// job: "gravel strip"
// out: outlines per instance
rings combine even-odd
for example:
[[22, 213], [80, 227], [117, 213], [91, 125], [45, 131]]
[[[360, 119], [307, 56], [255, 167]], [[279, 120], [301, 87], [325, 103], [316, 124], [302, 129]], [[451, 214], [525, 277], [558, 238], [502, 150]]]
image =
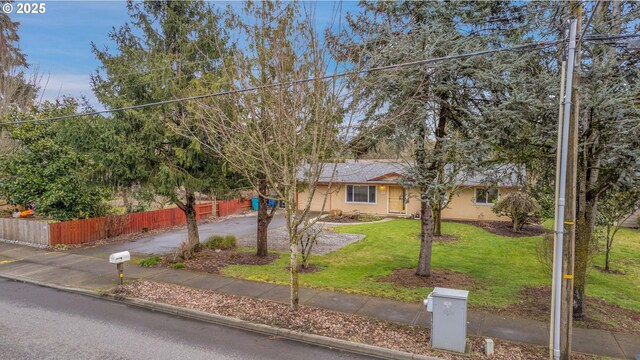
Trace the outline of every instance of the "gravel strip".
[[[460, 356], [429, 349], [429, 330], [421, 327], [396, 324], [366, 317], [303, 306], [296, 312], [292, 312], [288, 305], [265, 300], [216, 293], [211, 291], [138, 279], [114, 291], [118, 294], [141, 299], [183, 307], [214, 314], [238, 318], [244, 320], [312, 334], [325, 336], [417, 354], [435, 356], [445, 359], [488, 359], [483, 353], [483, 339], [476, 337], [470, 337], [474, 351], [470, 356]], [[518, 344], [495, 339], [495, 352], [491, 359], [531, 360], [545, 358], [548, 352], [547, 347]], [[588, 359], [592, 357], [576, 354], [573, 359]]]
[[[318, 255], [324, 255], [339, 249], [352, 243], [362, 240], [365, 236], [361, 234], [355, 234], [337, 233], [323, 229], [320, 233], [317, 239], [317, 243], [312, 247], [312, 253]], [[269, 229], [268, 234], [268, 245], [270, 250], [283, 251], [289, 251], [289, 237], [286, 228], [278, 228], [276, 229]], [[237, 239], [238, 246], [255, 248], [256, 244], [256, 236], [254, 235]], [[320, 224], [316, 224], [315, 227], [324, 227]]]

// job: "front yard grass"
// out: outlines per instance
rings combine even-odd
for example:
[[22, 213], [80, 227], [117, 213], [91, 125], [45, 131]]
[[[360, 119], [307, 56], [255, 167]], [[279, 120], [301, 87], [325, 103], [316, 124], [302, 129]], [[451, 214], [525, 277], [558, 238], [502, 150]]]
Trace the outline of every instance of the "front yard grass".
[[[432, 288], [409, 289], [386, 282], [375, 281], [396, 269], [416, 268], [419, 249], [419, 220], [394, 220], [387, 222], [333, 228], [337, 232], [366, 234], [365, 239], [324, 256], [313, 256], [311, 262], [324, 270], [314, 273], [300, 274], [300, 286], [377, 296], [411, 302], [422, 301]], [[433, 269], [445, 269], [463, 273], [472, 278], [478, 288], [470, 291], [470, 305], [478, 307], [503, 307], [518, 302], [517, 293], [525, 287], [549, 286], [550, 276], [538, 261], [536, 255], [536, 246], [541, 236], [516, 238], [497, 236], [472, 225], [444, 222], [443, 233], [458, 238], [453, 242], [433, 243]], [[603, 298], [607, 301], [640, 312], [640, 231], [625, 229], [618, 234], [612, 255], [614, 267], [625, 271], [626, 275], [605, 274], [595, 269], [590, 271], [587, 288], [588, 295]], [[288, 256], [283, 256], [269, 265], [259, 266], [233, 265], [223, 269], [224, 274], [235, 277], [284, 284], [288, 284]], [[597, 258], [595, 263], [601, 263], [603, 259]]]

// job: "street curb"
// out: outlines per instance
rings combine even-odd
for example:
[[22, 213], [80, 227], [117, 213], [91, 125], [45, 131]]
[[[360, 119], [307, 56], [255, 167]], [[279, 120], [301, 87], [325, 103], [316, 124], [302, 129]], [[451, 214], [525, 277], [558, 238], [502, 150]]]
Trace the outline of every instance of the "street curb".
[[17, 276], [9, 276], [0, 274], [0, 278], [21, 282], [92, 297], [125, 304], [173, 315], [224, 326], [282, 338], [290, 340], [338, 350], [385, 359], [404, 360], [442, 360], [439, 358], [400, 351], [318, 335], [310, 334], [262, 324], [258, 324], [236, 318], [208, 313], [200, 311], [136, 298], [132, 298], [106, 293], [102, 293], [90, 290], [46, 283]]

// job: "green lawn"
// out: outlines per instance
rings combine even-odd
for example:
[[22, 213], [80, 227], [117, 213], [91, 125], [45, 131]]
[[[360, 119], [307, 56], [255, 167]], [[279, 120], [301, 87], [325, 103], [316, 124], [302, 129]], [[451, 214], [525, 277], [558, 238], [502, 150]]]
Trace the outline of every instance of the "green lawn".
[[[610, 263], [612, 269], [617, 270], [622, 270], [626, 275], [607, 274], [594, 269], [589, 274], [587, 282], [587, 294], [591, 296], [603, 298], [608, 301], [624, 307], [640, 311], [640, 230], [623, 228], [617, 234], [614, 240]], [[604, 254], [595, 257], [595, 265], [604, 266]]]
[[[367, 238], [325, 256], [316, 256], [310, 261], [324, 270], [310, 274], [301, 274], [301, 286], [364, 294], [413, 302], [421, 301], [432, 289], [426, 288], [408, 289], [381, 282], [375, 281], [378, 277], [387, 275], [394, 269], [417, 267], [419, 220], [395, 220], [388, 222], [334, 228], [339, 232], [364, 234]], [[451, 243], [435, 243], [433, 250], [433, 267], [437, 269], [447, 269], [464, 273], [473, 278], [482, 289], [471, 291], [470, 300], [472, 305], [504, 306], [517, 301], [516, 293], [524, 286], [538, 286], [550, 283], [550, 277], [536, 258], [536, 245], [541, 237], [512, 238], [497, 236], [474, 226], [456, 223], [443, 223], [443, 233], [458, 237], [459, 241]], [[640, 231], [624, 229], [618, 234], [613, 255], [614, 267], [627, 271], [625, 276], [604, 274], [596, 270], [591, 271], [589, 276], [588, 295], [601, 297], [625, 307], [640, 311], [640, 265], [637, 260], [640, 255]], [[249, 279], [286, 284], [289, 280], [287, 270], [288, 256], [281, 256], [279, 260], [264, 266], [240, 265], [224, 268], [225, 275]]]

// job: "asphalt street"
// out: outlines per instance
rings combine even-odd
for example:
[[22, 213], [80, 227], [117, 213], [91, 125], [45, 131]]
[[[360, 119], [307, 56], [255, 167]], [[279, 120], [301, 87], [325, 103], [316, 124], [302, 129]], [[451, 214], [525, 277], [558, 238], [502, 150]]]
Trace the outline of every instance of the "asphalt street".
[[371, 359], [366, 357], [276, 338], [154, 312], [108, 301], [23, 283], [0, 279], [0, 358], [7, 359], [192, 359]]

